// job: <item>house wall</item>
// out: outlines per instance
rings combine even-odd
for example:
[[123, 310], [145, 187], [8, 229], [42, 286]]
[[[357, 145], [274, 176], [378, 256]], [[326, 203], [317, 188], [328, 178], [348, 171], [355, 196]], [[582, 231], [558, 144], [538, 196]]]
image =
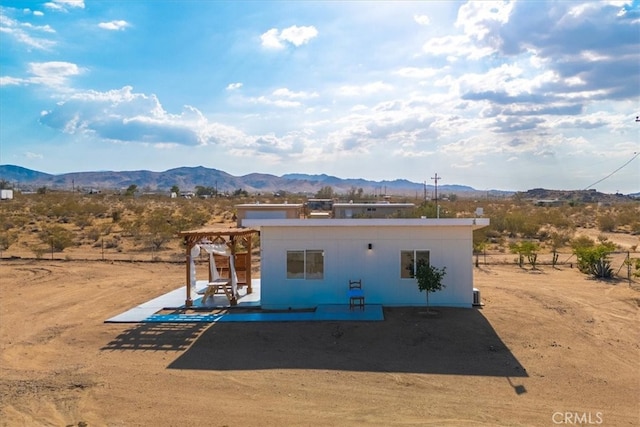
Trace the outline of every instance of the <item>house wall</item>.
[[236, 205], [237, 215], [237, 226], [240, 227], [244, 219], [296, 219], [300, 218], [302, 211], [303, 204], [245, 204], [241, 205]]
[[[381, 226], [335, 227], [302, 227], [270, 226], [261, 228], [261, 305], [267, 309], [308, 308], [323, 304], [348, 304], [346, 295], [349, 279], [362, 279], [367, 304], [382, 304], [387, 306], [426, 305], [426, 295], [418, 290], [416, 279], [400, 279], [400, 251], [405, 250], [430, 250], [430, 263], [438, 268], [446, 265], [445, 290], [430, 294], [430, 304], [441, 306], [472, 307], [473, 294], [472, 227], [454, 226], [440, 226], [436, 227], [420, 226], [388, 227]], [[286, 250], [316, 249], [325, 250], [324, 278], [320, 280], [286, 279]], [[368, 250], [368, 243], [372, 243], [372, 249]]]
[[407, 210], [413, 209], [415, 206], [412, 204], [380, 204], [376, 203], [360, 204], [353, 204], [348, 203], [344, 204], [333, 204], [333, 218], [352, 218], [356, 217], [365, 218], [386, 218]]

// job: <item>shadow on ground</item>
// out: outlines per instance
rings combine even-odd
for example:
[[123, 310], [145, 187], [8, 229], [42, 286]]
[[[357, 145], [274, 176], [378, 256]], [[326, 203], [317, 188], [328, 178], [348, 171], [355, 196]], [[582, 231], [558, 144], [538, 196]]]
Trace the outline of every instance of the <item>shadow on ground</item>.
[[444, 308], [439, 309], [440, 314], [436, 317], [424, 315], [424, 308], [384, 308], [385, 322], [329, 322], [227, 323], [211, 324], [182, 355], [169, 365], [170, 369], [218, 370], [307, 369], [380, 372], [418, 373], [515, 377], [528, 377], [526, 371], [500, 338], [480, 310]]
[[200, 323], [182, 324], [160, 323], [142, 323], [124, 331], [120, 334], [112, 341], [102, 348], [102, 350], [119, 350], [184, 351], [191, 345], [205, 328], [210, 325]]

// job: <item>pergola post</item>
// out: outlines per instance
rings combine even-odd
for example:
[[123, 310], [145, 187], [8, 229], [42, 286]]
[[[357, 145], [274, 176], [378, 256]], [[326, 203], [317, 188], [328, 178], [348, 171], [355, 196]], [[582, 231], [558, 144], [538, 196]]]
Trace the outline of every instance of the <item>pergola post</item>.
[[[229, 243], [231, 254], [229, 256], [233, 258], [234, 266], [235, 264], [235, 259], [236, 247], [235, 236], [230, 234], [229, 239]], [[233, 297], [230, 303], [233, 306], [237, 305], [237, 296], [234, 292]], [[237, 282], [236, 284], [236, 292], [237, 290]], [[231, 275], [231, 268], [229, 274]]]
[[245, 246], [247, 249], [247, 255], [245, 255], [245, 261], [246, 269], [245, 274], [247, 285], [247, 294], [251, 294], [253, 290], [252, 289], [252, 267], [251, 263], [252, 255], [251, 257], [252, 251], [252, 239], [253, 235], [250, 234], [244, 237], [245, 241]]
[[190, 269], [191, 263], [191, 250], [194, 246], [193, 242], [189, 239], [185, 239], [186, 245], [186, 296], [185, 305], [187, 308], [192, 306], [193, 302], [191, 296], [191, 267]]

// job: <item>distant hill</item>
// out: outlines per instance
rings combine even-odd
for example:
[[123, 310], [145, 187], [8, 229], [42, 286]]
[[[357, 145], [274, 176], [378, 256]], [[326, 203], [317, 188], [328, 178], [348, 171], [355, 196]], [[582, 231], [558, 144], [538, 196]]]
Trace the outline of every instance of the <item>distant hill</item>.
[[[251, 192], [288, 192], [314, 194], [323, 187], [330, 186], [338, 193], [345, 193], [352, 189], [362, 188], [365, 193], [370, 194], [421, 195], [425, 190], [425, 184], [412, 182], [404, 179], [376, 181], [354, 178], [344, 179], [330, 175], [287, 174], [282, 176], [254, 173], [242, 176], [234, 176], [220, 170], [202, 167], [180, 167], [161, 172], [143, 170], [131, 171], [111, 171], [77, 172], [53, 175], [35, 171], [15, 165], [0, 165], [0, 179], [18, 187], [32, 190], [44, 186], [54, 189], [70, 189], [75, 188], [113, 190], [122, 190], [135, 183], [141, 190], [158, 191], [167, 191], [176, 184], [182, 191], [192, 191], [197, 186], [212, 187], [221, 192], [229, 192], [241, 189]], [[471, 187], [463, 185], [441, 185], [437, 187], [440, 194], [465, 194], [471, 196], [475, 194], [510, 195], [510, 191], [478, 191]], [[434, 185], [426, 185], [428, 197], [434, 192]]]
[[553, 190], [540, 188], [536, 188], [523, 192], [517, 193], [520, 197], [536, 201], [550, 201], [555, 200], [567, 202], [582, 202], [586, 203], [599, 202], [613, 202], [628, 199], [637, 199], [639, 193], [626, 195], [620, 194], [608, 194], [599, 192], [593, 189], [587, 190]]

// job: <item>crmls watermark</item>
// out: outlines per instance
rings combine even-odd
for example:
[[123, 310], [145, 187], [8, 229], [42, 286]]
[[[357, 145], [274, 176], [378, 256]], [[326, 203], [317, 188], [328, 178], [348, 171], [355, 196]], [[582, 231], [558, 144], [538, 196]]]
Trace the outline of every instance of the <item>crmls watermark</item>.
[[582, 425], [599, 425], [603, 423], [603, 412], [554, 412], [552, 416], [552, 422], [555, 424]]

